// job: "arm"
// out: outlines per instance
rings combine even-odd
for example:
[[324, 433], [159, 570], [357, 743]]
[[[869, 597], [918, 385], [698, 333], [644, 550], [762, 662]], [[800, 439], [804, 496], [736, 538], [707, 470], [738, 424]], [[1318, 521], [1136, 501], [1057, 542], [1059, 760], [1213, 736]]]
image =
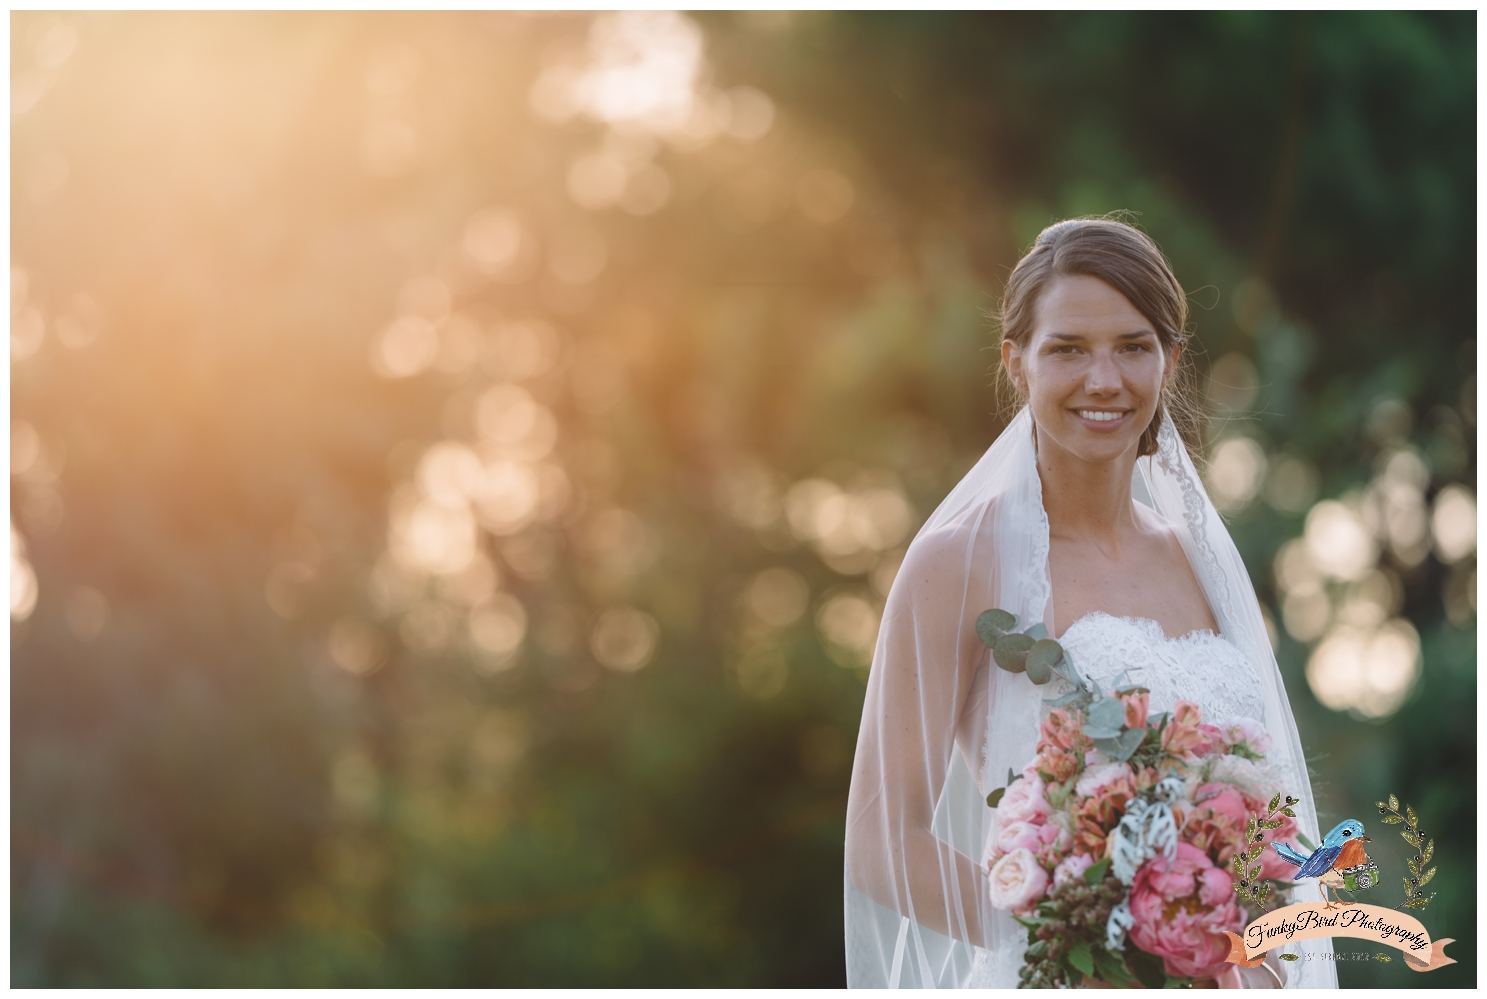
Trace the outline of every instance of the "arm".
[[[953, 849], [931, 831], [934, 810], [942, 791], [983, 650], [973, 626], [977, 614], [991, 606], [990, 551], [979, 535], [990, 527], [977, 522], [916, 540], [888, 597], [863, 712], [848, 808], [847, 863], [853, 886], [875, 901], [939, 933], [986, 947], [987, 876], [976, 861]], [[984, 701], [978, 718], [966, 718], [962, 733], [984, 726]]]

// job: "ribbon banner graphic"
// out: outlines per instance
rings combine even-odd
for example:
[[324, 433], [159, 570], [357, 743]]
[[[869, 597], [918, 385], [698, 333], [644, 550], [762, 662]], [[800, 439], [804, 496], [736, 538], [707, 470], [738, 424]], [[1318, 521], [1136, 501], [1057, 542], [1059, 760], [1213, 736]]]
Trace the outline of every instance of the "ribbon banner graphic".
[[1444, 948], [1454, 938], [1443, 938], [1432, 943], [1423, 925], [1413, 917], [1389, 908], [1358, 903], [1329, 908], [1317, 903], [1287, 906], [1264, 914], [1246, 926], [1242, 935], [1228, 932], [1232, 947], [1227, 961], [1251, 967], [1261, 964], [1267, 951], [1298, 941], [1326, 937], [1351, 937], [1389, 946], [1402, 951], [1406, 965], [1416, 971], [1429, 971], [1457, 962], [1444, 953]]

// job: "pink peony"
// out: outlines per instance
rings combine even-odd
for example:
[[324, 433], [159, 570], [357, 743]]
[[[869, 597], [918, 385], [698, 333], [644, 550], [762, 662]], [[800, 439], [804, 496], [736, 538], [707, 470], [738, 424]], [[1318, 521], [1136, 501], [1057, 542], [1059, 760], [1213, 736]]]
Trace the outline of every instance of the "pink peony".
[[1094, 862], [1094, 858], [1087, 854], [1073, 854], [1063, 859], [1055, 868], [1053, 872], [1053, 884], [1058, 885], [1077, 877], [1082, 877], [1084, 873]]
[[1271, 740], [1266, 730], [1259, 722], [1249, 718], [1240, 717], [1230, 722], [1223, 730], [1222, 741], [1229, 746], [1244, 744], [1254, 753], [1263, 754], [1270, 748]]
[[1125, 724], [1127, 728], [1136, 729], [1146, 727], [1149, 709], [1149, 693], [1143, 692], [1139, 693], [1130, 693], [1119, 695], [1120, 700], [1126, 705], [1126, 717]]
[[1044, 796], [1044, 784], [1036, 774], [1025, 774], [1020, 778], [1013, 781], [1008, 787], [997, 807], [998, 819], [1004, 823], [1019, 822], [1039, 823], [1053, 811]]
[[[1263, 812], [1269, 803], [1251, 798], [1232, 785], [1224, 783], [1207, 783], [1199, 786], [1194, 797], [1196, 804], [1188, 813], [1182, 832], [1183, 840], [1207, 851], [1227, 871], [1229, 862], [1238, 850], [1245, 848], [1244, 837], [1249, 819]], [[1264, 879], [1290, 880], [1295, 868], [1286, 864], [1267, 844], [1295, 835], [1296, 826], [1294, 820], [1281, 816], [1282, 825], [1278, 829], [1262, 831], [1267, 848], [1259, 859]]]
[[1005, 855], [1019, 850], [1037, 851], [1043, 844], [1042, 834], [1043, 826], [1027, 822], [1011, 822], [1001, 824], [997, 845]]
[[1225, 969], [1230, 943], [1224, 932], [1239, 932], [1245, 920], [1236, 902], [1232, 879], [1224, 870], [1214, 867], [1206, 852], [1186, 842], [1178, 844], [1176, 856], [1170, 863], [1160, 856], [1138, 870], [1130, 893], [1130, 910], [1134, 920], [1129, 939], [1139, 948], [1162, 958], [1168, 975], [1202, 978], [1215, 977]]
[[1032, 852], [1026, 849], [1020, 849], [1003, 856], [990, 871], [989, 880], [990, 901], [994, 907], [1021, 915], [1030, 913], [1034, 904], [1044, 896], [1049, 882], [1048, 874], [1038, 863]]

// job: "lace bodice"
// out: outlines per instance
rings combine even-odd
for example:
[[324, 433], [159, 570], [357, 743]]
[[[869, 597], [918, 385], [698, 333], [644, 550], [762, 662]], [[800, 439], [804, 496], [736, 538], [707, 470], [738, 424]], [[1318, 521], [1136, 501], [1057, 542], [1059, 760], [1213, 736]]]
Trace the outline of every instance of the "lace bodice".
[[[1205, 720], [1218, 724], [1239, 717], [1263, 719], [1263, 694], [1253, 667], [1233, 644], [1209, 631], [1193, 631], [1179, 638], [1169, 638], [1158, 623], [1150, 619], [1118, 617], [1095, 611], [1076, 620], [1058, 640], [1084, 678], [1096, 681], [1107, 691], [1116, 686], [1122, 672], [1126, 673], [1125, 683], [1136, 683], [1150, 690], [1150, 707], [1153, 712], [1172, 711], [1178, 699], [1195, 702], [1202, 708]], [[1071, 689], [1067, 682], [1055, 677], [1059, 695]]]

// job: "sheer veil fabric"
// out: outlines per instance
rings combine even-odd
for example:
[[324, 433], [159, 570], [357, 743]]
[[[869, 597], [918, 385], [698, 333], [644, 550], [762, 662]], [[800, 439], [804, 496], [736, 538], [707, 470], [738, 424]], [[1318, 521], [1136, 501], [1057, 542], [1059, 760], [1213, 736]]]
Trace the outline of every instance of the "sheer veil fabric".
[[[888, 598], [871, 668], [854, 762], [846, 827], [845, 918], [848, 987], [1015, 987], [1027, 937], [1009, 915], [990, 906], [984, 861], [992, 814], [984, 797], [1033, 758], [1044, 691], [1023, 676], [996, 669], [973, 627], [978, 613], [995, 606], [1012, 611], [1023, 622], [1048, 621], [1052, 608], [1048, 563], [1049, 529], [1035, 457], [1031, 414], [1025, 407], [934, 512], [911, 544]], [[1256, 671], [1264, 696], [1264, 722], [1274, 741], [1268, 756], [1283, 775], [1286, 792], [1299, 798], [1298, 823], [1313, 843], [1319, 841], [1313, 798], [1296, 727], [1248, 573], [1168, 416], [1163, 418], [1157, 454], [1137, 460], [1132, 496], [1162, 514], [1176, 531], [1220, 627], [1220, 635], [1238, 648]], [[1298, 944], [1316, 955], [1287, 966], [1290, 987], [1336, 987], [1330, 940]], [[1297, 889], [1298, 901], [1318, 900], [1317, 889], [1310, 883]]]

